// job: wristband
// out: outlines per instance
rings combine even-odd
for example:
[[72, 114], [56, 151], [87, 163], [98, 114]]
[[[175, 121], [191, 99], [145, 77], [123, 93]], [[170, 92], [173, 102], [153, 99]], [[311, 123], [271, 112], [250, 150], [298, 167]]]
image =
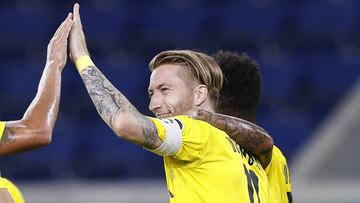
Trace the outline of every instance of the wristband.
[[88, 55], [85, 55], [81, 57], [76, 61], [76, 67], [79, 73], [80, 73], [86, 68], [90, 66], [93, 66], [94, 64], [91, 59]]

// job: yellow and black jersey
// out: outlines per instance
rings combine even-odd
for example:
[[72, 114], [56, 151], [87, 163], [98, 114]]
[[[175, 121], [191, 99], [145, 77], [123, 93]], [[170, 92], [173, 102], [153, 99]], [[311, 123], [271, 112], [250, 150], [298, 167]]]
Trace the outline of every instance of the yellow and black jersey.
[[[0, 188], [5, 189], [7, 190], [14, 202], [15, 203], [24, 203], [24, 200], [22, 195], [20, 191], [12, 182], [5, 178], [0, 177]], [[7, 122], [4, 122], [0, 121], [0, 141], [2, 137], [5, 129], [6, 123]]]
[[247, 161], [239, 146], [234, 143], [226, 133], [216, 128], [205, 122], [193, 119], [186, 116], [177, 116], [173, 118], [160, 120], [152, 118], [152, 120], [156, 126], [159, 136], [163, 143], [160, 147], [152, 151], [159, 155], [164, 156], [164, 162], [167, 185], [170, 198], [170, 202], [185, 202], [189, 203], [194, 202], [218, 203], [259, 202], [255, 193], [256, 189], [251, 179], [252, 173], [248, 168]]
[[1, 178], [0, 176], [0, 188], [5, 189], [6, 189], [12, 199], [14, 203], [23, 203], [25, 202], [23, 197], [20, 191], [12, 182], [5, 178]]
[[280, 203], [286, 203], [290, 202], [288, 200], [287, 193], [291, 191], [291, 187], [290, 176], [288, 168], [286, 159], [280, 150], [280, 149], [275, 146], [274, 145], [272, 152], [272, 159], [269, 165], [268, 166], [265, 170], [268, 177], [269, 184]]
[[0, 121], [0, 140], [1, 140], [5, 129], [6, 123], [7, 122], [4, 122]]
[[248, 153], [242, 148], [240, 148], [241, 152], [245, 157], [246, 158], [248, 171], [247, 172], [246, 171], [248, 180], [249, 182], [251, 178], [252, 186], [249, 185], [249, 191], [252, 195], [253, 202], [262, 202], [277, 203], [278, 201], [272, 190], [269, 185], [269, 181], [268, 180], [267, 175], [260, 162], [252, 155]]

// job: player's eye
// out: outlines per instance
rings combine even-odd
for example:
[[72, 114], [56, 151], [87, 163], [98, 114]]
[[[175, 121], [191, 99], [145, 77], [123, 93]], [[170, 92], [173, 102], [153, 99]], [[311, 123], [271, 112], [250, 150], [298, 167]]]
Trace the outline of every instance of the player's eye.
[[170, 88], [164, 87], [159, 90], [163, 93], [166, 93], [169, 89]]

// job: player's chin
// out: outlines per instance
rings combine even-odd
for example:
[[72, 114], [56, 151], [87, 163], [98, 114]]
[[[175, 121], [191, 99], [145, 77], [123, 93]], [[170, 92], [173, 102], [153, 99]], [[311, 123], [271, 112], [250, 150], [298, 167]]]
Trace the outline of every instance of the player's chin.
[[163, 114], [157, 115], [157, 118], [162, 119], [166, 119], [174, 116], [170, 113], [167, 113]]

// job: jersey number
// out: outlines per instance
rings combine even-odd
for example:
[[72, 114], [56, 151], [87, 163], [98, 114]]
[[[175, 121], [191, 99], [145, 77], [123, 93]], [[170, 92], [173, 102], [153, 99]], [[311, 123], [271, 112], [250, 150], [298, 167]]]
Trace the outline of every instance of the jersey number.
[[[247, 178], [248, 187], [250, 202], [253, 203], [254, 203], [254, 189], [256, 193], [256, 194], [258, 198], [258, 203], [260, 203], [259, 192], [259, 183], [257, 175], [252, 170], [248, 170], [245, 165], [246, 164], [243, 164], [244, 168], [244, 171]], [[226, 137], [232, 147], [234, 152], [240, 153], [243, 157], [245, 156], [244, 153], [246, 152], [243, 153], [238, 144], [237, 144], [231, 139], [227, 137]], [[251, 160], [251, 158], [248, 159]]]
[[244, 171], [247, 178], [247, 179], [248, 186], [249, 196], [251, 203], [254, 203], [254, 191], [255, 189], [256, 194], [258, 198], [258, 203], [260, 203], [259, 191], [258, 178], [254, 172], [255, 171], [249, 170], [248, 171], [245, 165], [243, 165], [244, 167]]

